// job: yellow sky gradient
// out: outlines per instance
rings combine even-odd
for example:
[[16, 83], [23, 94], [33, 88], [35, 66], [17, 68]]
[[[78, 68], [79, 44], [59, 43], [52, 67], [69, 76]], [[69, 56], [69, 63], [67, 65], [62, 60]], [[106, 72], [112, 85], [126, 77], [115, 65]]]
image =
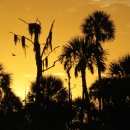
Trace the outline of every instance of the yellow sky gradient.
[[[25, 59], [24, 51], [19, 43], [16, 47], [13, 41], [13, 35], [7, 32], [10, 31], [20, 35], [24, 35], [29, 38], [31, 38], [28, 33], [28, 26], [18, 19], [20, 18], [24, 20], [29, 23], [35, 22], [37, 17], [41, 22], [42, 29], [42, 33], [40, 37], [40, 43], [45, 43], [46, 38], [48, 34], [52, 22], [55, 18], [55, 21], [53, 31], [53, 47], [60, 46], [61, 47], [57, 49], [55, 53], [51, 53], [49, 60], [49, 66], [51, 66], [54, 60], [56, 60], [61, 51], [62, 46], [63, 45], [74, 36], [81, 34], [80, 26], [84, 18], [88, 16], [88, 14], [92, 14], [96, 10], [100, 10], [104, 11], [109, 14], [114, 22], [116, 30], [116, 36], [113, 42], [104, 43], [103, 46], [104, 48], [109, 50], [109, 54], [108, 59], [109, 62], [115, 59], [124, 54], [129, 53], [130, 47], [130, 1], [128, 0], [68, 0], [10, 0], [6, 0], [4, 1], [0, 0], [0, 57], [0, 62], [4, 65], [7, 72], [12, 73], [13, 81], [11, 86], [18, 96], [24, 98], [25, 92], [25, 86], [28, 92], [29, 88], [30, 82], [34, 80], [36, 75], [36, 71], [35, 58], [33, 50], [33, 46], [28, 40], [27, 43], [30, 46], [27, 50], [27, 54]], [[81, 94], [81, 77], [75, 79], [73, 75], [73, 69], [71, 72], [72, 78], [71, 87], [74, 87], [75, 83], [77, 87], [73, 89], [73, 97], [80, 96]], [[58, 75], [64, 79], [67, 78], [62, 66], [57, 62], [55, 67], [45, 72], [45, 74], [49, 74]], [[91, 75], [87, 70], [87, 83], [89, 87], [90, 85], [97, 76], [95, 71], [95, 75]], [[11, 53], [15, 53], [16, 55], [14, 58]], [[64, 84], [67, 86], [67, 83]]]

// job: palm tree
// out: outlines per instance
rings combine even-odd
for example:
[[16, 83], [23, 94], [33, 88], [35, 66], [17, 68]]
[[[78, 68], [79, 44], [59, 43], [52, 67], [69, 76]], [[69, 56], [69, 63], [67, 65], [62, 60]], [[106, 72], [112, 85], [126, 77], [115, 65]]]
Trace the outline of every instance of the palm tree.
[[[102, 11], [96, 11], [94, 12], [93, 13], [93, 14], [88, 16], [88, 17], [84, 19], [83, 23], [81, 25], [81, 29], [83, 33], [87, 37], [89, 37], [95, 41], [96, 45], [96, 50], [95, 52], [97, 64], [98, 70], [98, 76], [99, 84], [101, 89], [100, 90], [101, 92], [99, 93], [102, 93], [101, 80], [101, 71], [99, 54], [99, 50], [103, 50], [102, 46], [101, 45], [102, 42], [107, 42], [105, 41], [113, 40], [115, 37], [115, 27], [113, 21], [110, 20], [110, 16], [106, 13]], [[99, 110], [101, 110], [101, 97], [100, 95], [99, 104]]]
[[73, 38], [69, 41], [67, 45], [63, 46], [62, 54], [59, 57], [61, 61], [61, 63], [65, 64], [64, 65], [64, 68], [70, 66], [74, 66], [75, 68], [75, 77], [77, 77], [79, 72], [81, 72], [82, 81], [83, 89], [83, 96], [85, 93], [85, 98], [87, 103], [88, 117], [88, 122], [92, 121], [91, 120], [91, 115], [90, 117], [91, 112], [89, 99], [87, 87], [86, 80], [86, 68], [87, 68], [92, 72], [90, 73], [94, 73], [93, 62], [94, 62], [93, 59], [93, 51], [95, 47], [91, 40], [89, 42], [89, 38], [88, 41], [86, 40], [82, 37], [75, 37]]
[[51, 67], [48, 68], [48, 61], [48, 57], [49, 55], [44, 58], [46, 59], [41, 59], [43, 58], [43, 54], [45, 54], [50, 48], [51, 52], [49, 54], [53, 51], [52, 48], [52, 32], [54, 21], [53, 22], [50, 29], [48, 37], [46, 38], [46, 42], [44, 47], [43, 48], [42, 53], [41, 51], [41, 47], [39, 41], [39, 37], [41, 33], [41, 23], [37, 18], [36, 22], [32, 23], [28, 23], [23, 20], [19, 18], [21, 20], [28, 25], [28, 29], [30, 36], [31, 34], [31, 39], [33, 35], [34, 37], [34, 41], [33, 41], [30, 39], [24, 36], [18, 35], [11, 32], [8, 32], [14, 34], [14, 40], [15, 46], [19, 40], [20, 41], [21, 41], [22, 44], [21, 44], [24, 50], [25, 54], [26, 57], [26, 47], [29, 47], [26, 44], [26, 40], [28, 40], [32, 43], [34, 47], [35, 56], [37, 71], [36, 78], [37, 84], [36, 99], [36, 103], [39, 107], [40, 105], [40, 93], [39, 89], [40, 86], [39, 81], [40, 83], [40, 78], [42, 78], [42, 74], [45, 70], [44, 69], [44, 63], [46, 68], [50, 69]]
[[[103, 97], [103, 106], [102, 117], [100, 120], [109, 127], [112, 125], [117, 125], [115, 126], [119, 129], [121, 126], [126, 127], [126, 126], [129, 127], [129, 115], [128, 117], [129, 113], [130, 109], [129, 110], [130, 102], [130, 87], [129, 89], [130, 83], [130, 71], [129, 67], [130, 63], [130, 55], [128, 54], [121, 57], [117, 60], [110, 62], [108, 70], [108, 74], [107, 77], [102, 78], [102, 90], [103, 92], [101, 96]], [[99, 81], [97, 80], [91, 85], [90, 89], [90, 93], [89, 93], [91, 101], [96, 105], [97, 98], [98, 100], [99, 98], [99, 94], [100, 90], [99, 85]], [[124, 121], [125, 119], [125, 123]], [[116, 123], [113, 123], [114, 122]]]
[[[37, 120], [36, 124], [38, 129], [38, 124], [42, 126], [41, 127], [48, 130], [49, 129], [64, 129], [68, 127], [69, 123], [68, 122], [73, 119], [72, 118], [74, 112], [70, 109], [68, 101], [68, 93], [67, 89], [63, 86], [63, 82], [59, 77], [55, 77], [50, 75], [51, 76], [44, 76], [40, 81], [40, 93], [41, 91], [40, 99], [41, 103], [40, 116], [40, 120]], [[34, 111], [35, 111], [34, 103], [36, 96], [36, 81], [34, 82], [32, 82], [29, 97], [28, 95], [28, 101], [31, 97], [35, 99], [30, 101], [33, 101], [29, 103], [29, 100], [27, 104], [27, 106], [28, 114], [30, 115], [30, 119], [29, 120], [35, 121], [35, 115]], [[33, 122], [32, 123], [33, 125]]]
[[130, 55], [128, 54], [126, 55], [125, 55], [121, 57], [116, 61], [114, 61], [110, 62], [109, 69], [109, 74], [113, 77], [129, 77], [130, 75], [130, 67], [129, 69], [130, 63]]
[[73, 102], [74, 108], [76, 112], [76, 116], [73, 120], [72, 123], [72, 127], [76, 129], [77, 128], [82, 129], [80, 130], [84, 129], [85, 125], [87, 121], [86, 115], [85, 115], [87, 112], [86, 104], [87, 106], [85, 99], [80, 98], [82, 97], [78, 97], [74, 99]]
[[1, 109], [5, 110], [3, 111], [8, 111], [8, 109], [13, 109], [11, 110], [17, 111], [21, 109], [22, 108], [22, 104], [19, 97], [14, 94], [10, 86], [12, 81], [12, 78], [10, 73], [5, 72], [4, 68], [2, 64], [0, 64], [0, 95]]
[[[20, 124], [18, 120], [19, 118], [23, 119], [23, 116], [19, 116], [22, 109], [22, 103], [19, 97], [14, 94], [11, 88], [11, 84], [12, 80], [11, 74], [7, 72], [6, 73], [2, 64], [0, 64], [0, 120], [2, 121], [0, 125], [1, 126], [0, 128], [2, 129], [8, 129], [8, 127], [14, 127], [11, 129], [15, 129], [17, 124], [17, 128], [18, 126], [19, 128]], [[2, 127], [3, 125], [3, 128]]]

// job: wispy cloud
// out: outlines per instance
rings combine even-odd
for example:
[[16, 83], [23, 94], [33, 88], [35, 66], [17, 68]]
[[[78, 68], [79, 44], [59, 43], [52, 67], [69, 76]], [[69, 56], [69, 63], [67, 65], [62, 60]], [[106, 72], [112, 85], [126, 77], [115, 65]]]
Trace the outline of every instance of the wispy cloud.
[[70, 13], [76, 11], [76, 9], [72, 8], [67, 11]]
[[6, 13], [0, 13], [0, 15], [4, 16], [8, 14]]
[[104, 7], [108, 6], [112, 4], [119, 3], [130, 5], [130, 0], [91, 0], [90, 3], [91, 4], [97, 4], [102, 7]]
[[24, 10], [29, 11], [33, 8], [32, 7], [28, 7]]
[[122, 35], [125, 35], [127, 33], [125, 32], [121, 32]]
[[59, 73], [61, 72], [57, 73], [52, 73], [52, 75], [57, 76], [55, 75], [59, 76], [62, 76], [66, 74], [64, 73]]
[[130, 24], [129, 24], [125, 26], [127, 27], [125, 28], [130, 28]]
[[34, 77], [36, 76], [33, 74], [23, 74], [23, 77], [31, 77], [29, 78]]

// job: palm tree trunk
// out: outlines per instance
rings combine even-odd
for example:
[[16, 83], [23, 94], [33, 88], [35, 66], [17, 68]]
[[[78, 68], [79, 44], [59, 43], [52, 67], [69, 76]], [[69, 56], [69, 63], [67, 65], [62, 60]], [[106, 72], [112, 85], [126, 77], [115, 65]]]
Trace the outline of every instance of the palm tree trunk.
[[[69, 68], [67, 72], [68, 77], [68, 81], [69, 93], [69, 105], [71, 110], [72, 108], [71, 100], [70, 93], [71, 87], [70, 84], [70, 80], [71, 78], [70, 73], [70, 69], [72, 68]], [[71, 120], [69, 123], [68, 130], [71, 130], [71, 128], [69, 128], [71, 124]], [[70, 112], [69, 114], [71, 114]]]
[[91, 123], [91, 110], [90, 103], [89, 96], [86, 83], [85, 70], [85, 68], [82, 68], [81, 73], [82, 80], [83, 88], [84, 93], [83, 91], [84, 94], [83, 95], [85, 94], [85, 99], [87, 104], [88, 118], [88, 123]]
[[99, 111], [101, 111], [102, 101], [101, 97], [102, 93], [101, 95], [102, 90], [101, 83], [101, 73], [99, 65], [99, 57], [97, 55], [97, 59], [98, 71], [98, 75], [99, 87]]
[[42, 76], [42, 61], [40, 55], [40, 45], [38, 41], [38, 35], [39, 34], [35, 33], [34, 42], [35, 52], [36, 50], [35, 56], [37, 69], [36, 84], [37, 85], [36, 92], [36, 101], [37, 107], [40, 107], [40, 80]]
[[100, 64], [99, 55], [99, 46], [98, 39], [96, 39], [96, 57], [98, 70], [98, 74], [99, 88], [99, 111], [101, 111], [102, 101], [101, 94], [102, 96], [102, 92], [101, 79], [101, 75], [100, 66], [99, 62]]

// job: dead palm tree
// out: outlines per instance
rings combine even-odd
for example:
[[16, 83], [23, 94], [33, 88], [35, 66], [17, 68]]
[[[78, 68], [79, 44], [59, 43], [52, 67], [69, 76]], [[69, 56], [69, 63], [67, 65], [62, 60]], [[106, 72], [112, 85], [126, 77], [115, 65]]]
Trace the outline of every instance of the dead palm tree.
[[[53, 22], [50, 29], [48, 37], [46, 38], [46, 42], [43, 48], [42, 52], [41, 53], [41, 49], [39, 41], [39, 37], [41, 33], [41, 23], [37, 18], [36, 22], [32, 23], [28, 23], [23, 20], [19, 18], [21, 20], [28, 25], [28, 29], [30, 36], [31, 34], [31, 39], [33, 35], [34, 36], [34, 40], [33, 41], [30, 39], [24, 36], [18, 35], [11, 32], [10, 33], [14, 34], [14, 40], [15, 46], [19, 40], [20, 41], [21, 41], [22, 44], [21, 44], [24, 50], [25, 54], [26, 57], [26, 47], [29, 47], [26, 44], [26, 40], [29, 40], [33, 45], [34, 46], [35, 58], [37, 70], [36, 80], [37, 84], [36, 99], [36, 103], [39, 107], [40, 105], [40, 80], [42, 77], [42, 73], [47, 70], [53, 67], [54, 67], [56, 61], [57, 62], [58, 60], [55, 61], [53, 65], [54, 66], [52, 66], [48, 68], [48, 57], [51, 52], [57, 48], [56, 46], [53, 50], [52, 47], [52, 32], [54, 21]], [[50, 50], [49, 54], [47, 56], [46, 53]], [[43, 60], [43, 54], [45, 54], [45, 58]], [[45, 66], [46, 68], [46, 69], [44, 68]]]
[[[104, 42], [112, 40], [115, 38], [115, 28], [114, 24], [112, 20], [110, 20], [110, 16], [106, 13], [102, 11], [96, 11], [91, 15], [90, 15], [84, 19], [83, 23], [81, 25], [81, 29], [83, 33], [84, 34], [88, 37], [89, 37], [95, 41], [96, 45], [96, 51], [95, 51], [97, 63], [98, 73], [98, 78], [100, 86], [100, 89], [101, 87], [101, 71], [99, 55], [99, 50], [103, 50], [102, 46], [101, 45], [102, 42]], [[100, 96], [99, 103], [99, 110], [101, 110], [101, 100], [102, 100]], [[101, 88], [100, 90], [101, 92], [99, 93], [102, 93], [102, 90]]]

